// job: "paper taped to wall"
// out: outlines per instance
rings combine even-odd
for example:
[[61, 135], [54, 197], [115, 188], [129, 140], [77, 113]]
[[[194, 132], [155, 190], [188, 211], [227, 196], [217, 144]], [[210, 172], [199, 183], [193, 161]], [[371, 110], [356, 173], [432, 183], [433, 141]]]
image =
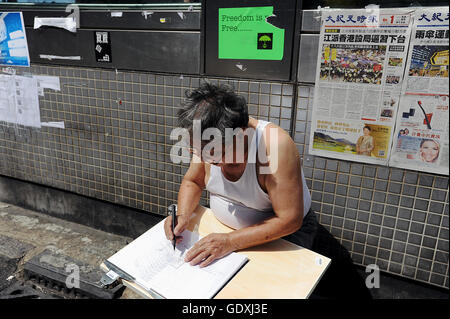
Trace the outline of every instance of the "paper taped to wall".
[[12, 123], [16, 123], [16, 117], [14, 97], [14, 92], [13, 83], [10, 75], [0, 75], [0, 121], [3, 121]]
[[30, 63], [28, 45], [26, 36], [25, 27], [23, 20], [23, 16], [21, 12], [0, 12], [0, 65], [11, 65], [29, 67]]
[[33, 76], [37, 81], [38, 88], [46, 88], [51, 89], [56, 91], [60, 91], [60, 82], [59, 77], [51, 76]]
[[11, 75], [0, 75], [0, 121], [4, 121], [25, 126], [41, 127], [38, 96], [37, 79], [30, 77]]
[[41, 122], [41, 126], [46, 127], [52, 127], [65, 129], [65, 126], [63, 121], [55, 122], [55, 121], [53, 122]]
[[77, 25], [75, 19], [72, 17], [43, 18], [39, 17], [35, 17], [34, 20], [34, 29], [38, 29], [42, 26], [49, 26], [66, 29], [67, 30], [71, 32], [76, 32]]
[[81, 56], [66, 56], [48, 55], [41, 54], [38, 56], [42, 59], [54, 60], [55, 59], [72, 60], [81, 60]]
[[37, 80], [31, 77], [19, 76], [14, 76], [13, 81], [15, 93], [15, 107], [17, 119], [17, 124], [36, 127], [41, 128], [38, 94], [37, 84]]

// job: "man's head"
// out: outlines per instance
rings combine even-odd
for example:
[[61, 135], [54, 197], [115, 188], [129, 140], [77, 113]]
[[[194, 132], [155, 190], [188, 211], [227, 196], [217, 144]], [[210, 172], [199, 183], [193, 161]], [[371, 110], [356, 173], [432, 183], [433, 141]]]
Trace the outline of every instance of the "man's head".
[[200, 87], [192, 91], [186, 93], [186, 99], [178, 113], [179, 126], [187, 129], [192, 132], [194, 120], [200, 120], [202, 132], [206, 129], [213, 127], [219, 129], [225, 137], [225, 128], [246, 128], [249, 120], [247, 104], [244, 97], [237, 95], [229, 85], [213, 85], [205, 81]]
[[[226, 145], [226, 137], [230, 130], [241, 129], [245, 130], [248, 126], [249, 118], [247, 104], [245, 100], [242, 96], [237, 95], [231, 87], [227, 85], [213, 85], [205, 81], [200, 87], [192, 91], [186, 93], [186, 98], [182, 106], [178, 113], [178, 118], [179, 126], [188, 130], [191, 138], [190, 144], [198, 154], [209, 141], [205, 137], [210, 138], [208, 129], [213, 129], [219, 136], [224, 151], [234, 145]], [[211, 153], [211, 162], [218, 162], [223, 158], [222, 154], [212, 154], [217, 153], [214, 149]], [[194, 142], [196, 137], [194, 133], [197, 129], [201, 141]], [[201, 149], [196, 149], [196, 145]]]

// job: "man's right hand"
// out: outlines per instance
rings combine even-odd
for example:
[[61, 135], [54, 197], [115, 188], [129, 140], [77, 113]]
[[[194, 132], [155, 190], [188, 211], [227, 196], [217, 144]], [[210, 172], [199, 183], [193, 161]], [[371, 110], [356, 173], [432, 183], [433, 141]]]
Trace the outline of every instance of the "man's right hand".
[[165, 219], [164, 226], [165, 233], [168, 240], [173, 240], [173, 236], [175, 235], [177, 244], [181, 242], [183, 237], [179, 235], [186, 229], [189, 221], [189, 218], [184, 214], [181, 215], [177, 215], [177, 224], [174, 230], [174, 232], [172, 232], [172, 216], [170, 215]]

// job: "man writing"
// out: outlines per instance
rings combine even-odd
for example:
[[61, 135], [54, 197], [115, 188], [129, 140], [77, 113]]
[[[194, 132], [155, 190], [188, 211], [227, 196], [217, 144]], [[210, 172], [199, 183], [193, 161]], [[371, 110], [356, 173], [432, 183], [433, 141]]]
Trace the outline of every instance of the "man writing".
[[[210, 205], [216, 219], [235, 230], [229, 233], [213, 233], [203, 238], [190, 249], [186, 256], [186, 262], [203, 267], [234, 251], [243, 249], [291, 235], [288, 239], [306, 248], [311, 248], [317, 226], [314, 213], [310, 210], [311, 198], [302, 173], [299, 153], [289, 134], [281, 128], [269, 122], [254, 119], [248, 116], [247, 106], [244, 98], [236, 95], [228, 86], [216, 86], [206, 83], [188, 95], [184, 108], [178, 113], [180, 126], [192, 133], [195, 120], [200, 123], [202, 132], [211, 127], [218, 129], [225, 137], [225, 129], [240, 129], [244, 133], [252, 130], [253, 134], [234, 136], [230, 143], [223, 145], [223, 154], [205, 151], [203, 143], [196, 143], [200, 145], [197, 149], [193, 140], [193, 159], [180, 187], [178, 198], [178, 222], [173, 234], [171, 228], [171, 217], [166, 218], [165, 229], [167, 239], [172, 240], [174, 235], [181, 241], [180, 235], [187, 226], [191, 215], [199, 203], [201, 193], [205, 188], [210, 194]], [[275, 169], [270, 170], [272, 163], [282, 159]], [[227, 158], [225, 152], [233, 150], [233, 156]], [[238, 147], [238, 139], [243, 140], [242, 147]], [[260, 158], [269, 158], [263, 163]], [[272, 138], [276, 143], [269, 143]], [[243, 161], [237, 160], [240, 155]]]
[[[179, 236], [187, 227], [190, 218], [199, 203], [202, 191], [206, 189], [210, 194], [210, 207], [217, 219], [234, 230], [228, 233], [212, 233], [199, 240], [186, 254], [186, 262], [203, 267], [232, 252], [272, 241], [282, 237], [298, 245], [314, 251], [332, 259], [331, 265], [312, 294], [312, 298], [371, 298], [370, 293], [358, 273], [347, 250], [321, 225], [317, 222], [315, 213], [311, 209], [311, 197], [303, 175], [299, 153], [289, 134], [277, 125], [249, 117], [245, 99], [235, 94], [229, 86], [217, 86], [205, 83], [188, 95], [184, 105], [178, 114], [180, 126], [189, 132], [191, 148], [193, 155], [189, 168], [184, 177], [179, 190], [177, 224], [173, 233], [171, 227], [172, 217], [166, 218], [164, 226], [167, 239], [172, 240], [175, 235], [177, 243], [183, 239]], [[199, 124], [201, 133], [207, 133], [210, 128], [226, 139], [220, 139], [220, 151], [207, 147], [195, 133], [196, 124]], [[237, 133], [227, 141], [226, 131], [230, 129]]]

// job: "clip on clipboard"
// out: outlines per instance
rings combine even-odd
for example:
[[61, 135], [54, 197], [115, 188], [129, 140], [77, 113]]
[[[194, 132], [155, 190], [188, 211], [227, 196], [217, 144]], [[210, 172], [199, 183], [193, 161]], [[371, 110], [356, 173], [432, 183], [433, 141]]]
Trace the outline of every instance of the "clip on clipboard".
[[[105, 273], [102, 277], [100, 281], [102, 288], [108, 287], [109, 285], [113, 284], [116, 280], [121, 279], [134, 283], [135, 282], [135, 278], [122, 270], [107, 260], [106, 259], [103, 263], [105, 266], [109, 271]], [[146, 289], [142, 287], [139, 287], [147, 292], [155, 299], [165, 299], [165, 298], [151, 289]]]

